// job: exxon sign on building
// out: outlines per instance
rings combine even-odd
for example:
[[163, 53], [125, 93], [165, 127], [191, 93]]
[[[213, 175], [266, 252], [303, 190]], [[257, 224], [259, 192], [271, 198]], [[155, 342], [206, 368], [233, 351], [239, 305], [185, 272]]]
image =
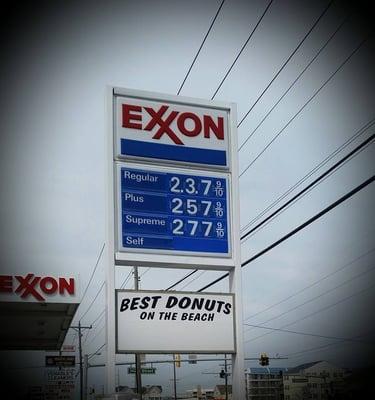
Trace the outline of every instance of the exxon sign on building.
[[116, 98], [115, 112], [116, 126], [116, 156], [120, 158], [157, 160], [168, 163], [180, 163], [201, 166], [206, 166], [223, 169], [227, 169], [229, 165], [228, 154], [229, 139], [228, 130], [228, 115], [226, 110], [185, 104], [178, 104], [121, 96]]

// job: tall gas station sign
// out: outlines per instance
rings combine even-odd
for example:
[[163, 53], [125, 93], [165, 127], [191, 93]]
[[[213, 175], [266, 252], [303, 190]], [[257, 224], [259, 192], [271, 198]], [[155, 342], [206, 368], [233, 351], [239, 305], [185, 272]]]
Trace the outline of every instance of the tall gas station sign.
[[[230, 291], [234, 296], [235, 310], [233, 329], [230, 339], [236, 346], [222, 347], [233, 353], [233, 382], [234, 398], [244, 398], [244, 372], [242, 342], [242, 321], [239, 226], [237, 146], [235, 105], [231, 104], [117, 88], [110, 88], [108, 95], [109, 132], [108, 137], [108, 227], [107, 248], [108, 258], [107, 293], [107, 379], [108, 389], [114, 389], [114, 353], [119, 350], [118, 342], [124, 343], [124, 337], [120, 341], [114, 336], [120, 332], [118, 292], [115, 299], [114, 265], [220, 270], [230, 272]], [[204, 341], [210, 342], [209, 329], [207, 337], [201, 337], [201, 342], [197, 349], [189, 348], [189, 352], [204, 352]], [[158, 348], [146, 349], [151, 352], [158, 352]], [[185, 334], [189, 336], [189, 327], [186, 326]], [[134, 352], [143, 351], [137, 347]]]

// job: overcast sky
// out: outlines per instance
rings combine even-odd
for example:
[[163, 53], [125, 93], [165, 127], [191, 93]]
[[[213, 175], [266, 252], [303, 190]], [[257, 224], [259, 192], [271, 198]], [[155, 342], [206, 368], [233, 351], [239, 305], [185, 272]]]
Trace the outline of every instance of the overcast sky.
[[[152, 0], [79, 2], [39, 2], [28, 8], [14, 4], [6, 9], [7, 22], [2, 29], [0, 173], [1, 272], [35, 271], [56, 273], [79, 271], [82, 287], [86, 286], [105, 239], [106, 120], [105, 97], [107, 85], [172, 94], [176, 94], [221, 3], [217, 0]], [[248, 224], [280, 196], [350, 139], [375, 117], [373, 40], [366, 22], [364, 8], [353, 9], [339, 1], [333, 2], [311, 33], [262, 97], [258, 98], [327, 6], [328, 1], [274, 0], [258, 27], [215, 96], [217, 100], [237, 103], [239, 121], [257, 101], [238, 129], [239, 145], [252, 135], [239, 152], [240, 180], [241, 226], [249, 230]], [[355, 367], [371, 362], [373, 329], [373, 309], [375, 276], [373, 259], [374, 233], [373, 211], [375, 190], [373, 183], [293, 237], [247, 266], [242, 270], [244, 315], [246, 323], [340, 338], [360, 338], [365, 344], [244, 327], [246, 357], [258, 357], [261, 352], [290, 358], [273, 362], [271, 366], [294, 366], [300, 363], [324, 359], [340, 366]], [[179, 95], [207, 99], [211, 98], [265, 10], [268, 0], [226, 0]], [[242, 244], [242, 260], [245, 261], [320, 211], [374, 174], [374, 146], [370, 145], [307, 195]], [[201, 372], [219, 372], [219, 362], [178, 368], [178, 391], [183, 392], [197, 383], [209, 388], [221, 382], [219, 377]], [[141, 289], [164, 289], [184, 276], [187, 270], [141, 269]], [[300, 190], [374, 132], [370, 126], [305, 181]], [[74, 320], [79, 320], [102, 285], [105, 266], [102, 258], [92, 282]], [[105, 342], [102, 317], [95, 324], [84, 343], [84, 353], [93, 353]], [[197, 290], [221, 275], [215, 272], [199, 272], [178, 286], [177, 290]], [[171, 366], [158, 366], [158, 374], [144, 378], [144, 384], [161, 384], [165, 393], [172, 392]], [[16, 367], [21, 361], [31, 366], [43, 363], [44, 352], [36, 355], [14, 354], [10, 362]], [[104, 309], [103, 290], [82, 322], [90, 325]], [[329, 42], [280, 102], [257, 129], [260, 122], [334, 33]], [[104, 369], [92, 368], [88, 383], [100, 388], [104, 381]], [[135, 379], [120, 367], [120, 384], [133, 385]], [[130, 268], [118, 267], [117, 286], [128, 276]], [[227, 292], [229, 283], [224, 280], [209, 290]], [[104, 348], [101, 355], [92, 358], [92, 363], [104, 362]], [[255, 159], [280, 131], [279, 136], [259, 157]], [[73, 332], [68, 333], [66, 344], [74, 340]], [[39, 379], [41, 371], [33, 371], [32, 379]], [[133, 288], [131, 276], [125, 288]], [[118, 356], [118, 361], [133, 359], [129, 357]], [[258, 362], [247, 362], [245, 366], [256, 366]], [[319, 280], [318, 284], [301, 290]], [[301, 291], [286, 301], [280, 301]]]

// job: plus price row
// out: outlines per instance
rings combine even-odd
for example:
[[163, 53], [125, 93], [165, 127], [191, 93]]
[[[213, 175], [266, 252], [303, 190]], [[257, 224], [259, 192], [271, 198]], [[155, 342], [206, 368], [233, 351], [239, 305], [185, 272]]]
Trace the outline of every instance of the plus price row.
[[164, 195], [153, 193], [124, 191], [122, 194], [122, 206], [123, 210], [148, 212], [151, 213], [160, 213], [178, 216], [190, 216], [206, 218], [217, 218], [219, 219], [226, 218], [227, 208], [225, 199], [220, 200], [201, 197], [199, 198], [178, 197], [171, 195]]

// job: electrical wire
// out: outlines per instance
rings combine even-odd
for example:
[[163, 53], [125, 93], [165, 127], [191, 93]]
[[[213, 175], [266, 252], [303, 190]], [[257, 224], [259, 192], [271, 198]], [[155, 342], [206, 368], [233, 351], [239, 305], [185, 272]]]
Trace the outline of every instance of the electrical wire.
[[186, 288], [188, 286], [193, 282], [199, 278], [205, 273], [208, 271], [203, 270], [205, 271], [203, 271], [198, 275], [192, 279], [192, 280], [187, 283], [182, 287], [181, 288], [180, 290], [182, 290]]
[[104, 329], [105, 329], [106, 325], [105, 323], [96, 333], [91, 339], [89, 343], [88, 342], [87, 346], [90, 346], [95, 340]]
[[[277, 329], [282, 329], [288, 327], [304, 320], [312, 316], [316, 315], [320, 313], [336, 306], [346, 301], [366, 292], [367, 291], [375, 287], [375, 284], [373, 284], [368, 287], [356, 292], [355, 293], [340, 300], [334, 303], [324, 307], [292, 322], [282, 326]], [[257, 337], [246, 340], [244, 343], [250, 342], [251, 341], [252, 342], [258, 339], [267, 335], [272, 334], [272, 332], [269, 332], [262, 335], [257, 336]]]
[[[279, 318], [308, 304], [332, 292], [337, 289], [342, 287], [356, 279], [361, 277], [369, 273], [375, 269], [375, 265], [367, 270], [361, 273], [356, 275], [353, 277], [334, 287], [304, 302], [292, 308], [262, 322], [261, 325], [265, 325], [264, 324]], [[246, 331], [248, 332], [252, 329], [248, 330]]]
[[220, 5], [213, 19], [205, 36], [193, 60], [178, 90], [177, 95], [179, 95], [191, 71], [203, 47], [210, 32], [222, 8], [225, 1], [226, 0], [223, 0]]
[[185, 280], [189, 277], [199, 271], [197, 270], [199, 269], [196, 269], [186, 275], [181, 279], [172, 285], [168, 287], [168, 288], [164, 290], [167, 291], [168, 291], [172, 289], [177, 286], [177, 285]]
[[295, 195], [280, 207], [259, 223], [245, 234], [241, 236], [241, 240], [247, 239], [253, 233], [263, 226], [272, 219], [280, 214], [283, 210], [287, 209], [291, 205], [295, 203], [302, 198], [314, 188], [324, 181], [328, 177], [339, 170], [343, 166], [353, 157], [357, 155], [369, 145], [374, 141], [375, 135], [373, 133], [370, 137], [360, 144], [350, 152], [313, 181], [302, 190]]
[[[290, 354], [285, 357], [290, 358], [294, 357], [299, 354], [302, 354], [313, 351], [316, 351], [330, 347], [346, 343], [343, 340], [342, 342], [336, 343], [330, 343], [326, 345], [319, 346], [308, 349], [307, 349], [293, 353]], [[354, 340], [359, 338], [367, 336], [369, 334], [364, 334], [366, 335], [358, 335], [351, 338], [350, 339]], [[368, 344], [373, 345], [373, 343], [365, 342], [359, 342], [357, 343]]]
[[80, 305], [81, 305], [84, 299], [88, 289], [90, 285], [97, 268], [102, 255], [105, 247], [105, 243], [103, 243], [103, 245], [99, 254], [93, 270], [90, 277], [88, 284], [87, 284], [84, 292], [81, 299]]
[[[368, 179], [352, 190], [327, 207], [302, 224], [297, 227], [293, 230], [269, 246], [250, 258], [241, 265], [241, 268], [252, 262], [258, 258], [282, 243], [286, 240], [293, 236], [300, 231], [336, 207], [373, 182], [375, 178], [374, 174], [373, 176]], [[198, 292], [203, 291], [208, 288], [225, 278], [229, 276], [229, 273], [226, 273], [212, 282], [198, 290]]]
[[292, 186], [269, 205], [240, 230], [242, 232], [252, 225], [262, 217], [269, 211], [273, 208], [292, 192], [309, 178], [316, 172], [325, 165], [338, 154], [364, 133], [371, 127], [375, 124], [375, 118], [373, 118], [357, 131], [347, 140], [321, 161], [312, 169], [300, 179]]
[[237, 126], [238, 128], [254, 108], [266, 92], [272, 84], [278, 77], [292, 58], [300, 48], [305, 41], [311, 33], [321, 20], [331, 6], [334, 0], [331, 0], [327, 5], [323, 11], [315, 21], [303, 38], [297, 46], [283, 64], [276, 74], [271, 80], [265, 88], [257, 99], [250, 108], [245, 114]]
[[321, 91], [336, 75], [346, 64], [356, 53], [363, 45], [368, 39], [368, 35], [366, 38], [362, 40], [350, 54], [340, 65], [329, 77], [314, 93], [309, 99], [294, 115], [284, 126], [271, 140], [258, 154], [247, 166], [239, 175], [239, 178], [260, 158], [275, 141], [285, 130], [302, 112]]
[[139, 277], [140, 278], [141, 278], [147, 273], [151, 270], [151, 267], [149, 267], [141, 273]]
[[322, 338], [335, 340], [364, 343], [371, 344], [371, 343], [354, 339], [350, 338], [345, 338], [333, 336], [330, 336], [315, 334], [303, 332], [288, 330], [277, 328], [268, 327], [263, 325], [257, 325], [245, 323], [244, 325], [246, 325], [254, 328], [258, 328], [262, 329], [271, 330], [275, 332], [279, 332], [295, 334], [304, 336], [308, 336]]
[[237, 61], [245, 48], [248, 44], [250, 40], [259, 26], [274, 0], [270, 0], [270, 1], [263, 12], [260, 18], [254, 27], [249, 36], [245, 42], [237, 55], [235, 59], [226, 73], [220, 83], [213, 95], [212, 94], [211, 100], [213, 100], [223, 84], [226, 79], [232, 70]]
[[91, 324], [92, 326], [96, 325], [94, 324], [105, 315], [105, 309], [102, 310], [102, 311], [98, 316]]
[[372, 176], [363, 182], [355, 188], [343, 196], [320, 212], [293, 230], [283, 237], [252, 257], [242, 264], [242, 266], [245, 266], [251, 262], [255, 260], [266, 253], [303, 229], [339, 205], [370, 184], [374, 181], [375, 177], [373, 174]]
[[120, 289], [123, 289], [129, 280], [133, 272], [132, 270], [131, 270], [126, 277], [123, 282], [120, 286]]
[[88, 357], [88, 359], [90, 359], [95, 356], [100, 354], [97, 353], [106, 346], [106, 343], [105, 343], [99, 347], [95, 352]]
[[98, 296], [104, 287], [105, 285], [105, 280], [100, 287], [97, 293], [91, 302], [89, 306], [86, 310], [84, 314], [81, 316], [79, 321], [81, 321], [87, 314], [90, 310], [94, 303], [98, 297]]
[[[338, 171], [336, 169], [335, 171], [331, 171], [328, 175], [324, 177], [320, 183], [311, 188], [303, 194], [300, 197], [289, 204], [278, 214], [274, 216], [263, 224], [262, 226], [257, 228], [257, 230], [245, 238], [244, 241], [248, 240], [261, 230], [267, 226], [280, 216], [282, 214], [299, 201], [303, 199], [306, 196], [312, 191], [316, 188], [315, 187], [327, 180], [330, 177]], [[348, 163], [354, 158], [356, 157], [369, 147], [372, 143], [369, 143], [364, 147], [357, 153], [353, 155], [347, 160], [342, 164], [340, 168], [345, 166]]]
[[[347, 16], [340, 24], [327, 40], [324, 44], [310, 61], [305, 67], [298, 75], [296, 79], [291, 83], [287, 89], [278, 100], [271, 108], [258, 124], [252, 131], [248, 136], [244, 142], [240, 145], [238, 151], [240, 151], [243, 147], [254, 134], [278, 105], [285, 97], [294, 86], [299, 80], [302, 76], [314, 62], [328, 45], [331, 41], [341, 29], [344, 24], [346, 23], [350, 16]], [[238, 127], [243, 123], [244, 117], [237, 126]], [[252, 110], [250, 108], [249, 112]]]
[[256, 313], [249, 316], [244, 319], [247, 321], [252, 318], [261, 314], [271, 309], [300, 294], [320, 283], [324, 280], [345, 269], [353, 265], [358, 261], [375, 251], [375, 247], [364, 253], [342, 266], [330, 273], [315, 281], [296, 292], [277, 302]]

